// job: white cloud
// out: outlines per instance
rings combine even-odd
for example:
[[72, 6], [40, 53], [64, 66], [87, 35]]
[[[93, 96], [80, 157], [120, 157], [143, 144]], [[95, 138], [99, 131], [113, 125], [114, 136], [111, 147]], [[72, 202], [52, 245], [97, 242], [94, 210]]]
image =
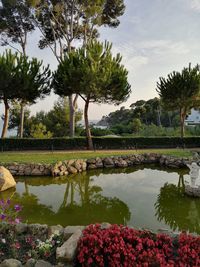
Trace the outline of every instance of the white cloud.
[[170, 40], [146, 40], [148, 41], [143, 41], [138, 43], [137, 46], [144, 54], [151, 52], [151, 54], [155, 54], [159, 55], [164, 54], [171, 54], [184, 55], [189, 53], [190, 51], [190, 50], [187, 45], [183, 42], [178, 42]]
[[200, 0], [188, 0], [190, 1], [190, 5], [192, 9], [197, 11], [200, 12]]

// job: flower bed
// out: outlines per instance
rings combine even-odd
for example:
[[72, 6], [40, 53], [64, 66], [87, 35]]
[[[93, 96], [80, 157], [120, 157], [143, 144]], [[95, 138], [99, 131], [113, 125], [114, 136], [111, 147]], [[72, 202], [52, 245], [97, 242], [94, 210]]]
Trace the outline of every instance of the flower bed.
[[28, 235], [21, 235], [16, 236], [15, 232], [13, 227], [13, 230], [9, 229], [6, 236], [5, 235], [0, 233], [0, 262], [3, 262], [3, 260], [12, 258], [13, 259], [18, 259], [24, 264], [30, 259], [32, 258], [36, 260], [42, 259], [52, 263], [54, 264], [56, 261], [56, 248], [61, 245], [62, 240], [61, 236], [57, 235], [53, 235], [48, 239], [44, 242], [38, 239], [34, 236]]
[[165, 267], [190, 267], [200, 266], [200, 237], [191, 236], [183, 233], [178, 236], [173, 237], [163, 234], [156, 234], [146, 231], [139, 231], [127, 227], [114, 225], [107, 229], [102, 229], [101, 225], [92, 225], [85, 229], [83, 233], [83, 237], [80, 239], [77, 252], [77, 259], [76, 266], [87, 267], [99, 266], [106, 267], [154, 267], [158, 266]]

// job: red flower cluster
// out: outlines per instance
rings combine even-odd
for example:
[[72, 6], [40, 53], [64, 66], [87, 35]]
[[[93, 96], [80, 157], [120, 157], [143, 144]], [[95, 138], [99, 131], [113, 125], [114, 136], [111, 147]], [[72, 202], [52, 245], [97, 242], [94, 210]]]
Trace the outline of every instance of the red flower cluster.
[[177, 238], [174, 239], [167, 235], [161, 234], [156, 234], [146, 231], [139, 231], [127, 227], [114, 225], [107, 229], [101, 229], [101, 225], [91, 225], [84, 230], [83, 236], [80, 241], [78, 247], [76, 266], [89, 267], [158, 267], [156, 266], [165, 267], [183, 267], [190, 266], [194, 267], [200, 266], [200, 238], [186, 235], [187, 234], [182, 234]]

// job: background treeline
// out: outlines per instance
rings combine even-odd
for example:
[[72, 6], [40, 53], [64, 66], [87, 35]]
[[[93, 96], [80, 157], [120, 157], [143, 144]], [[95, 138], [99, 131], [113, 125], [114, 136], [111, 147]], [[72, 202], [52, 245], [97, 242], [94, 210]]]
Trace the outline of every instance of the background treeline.
[[[34, 115], [31, 115], [30, 109], [27, 106], [24, 111], [25, 118], [24, 123], [24, 138], [43, 138], [60, 137], [69, 136], [69, 125], [70, 115], [68, 98], [59, 98], [54, 104], [51, 110], [47, 112], [43, 111], [38, 112]], [[10, 109], [9, 125], [7, 129], [16, 131], [16, 136], [19, 136], [20, 126], [19, 128], [20, 122], [20, 116], [21, 108], [18, 102], [13, 102]], [[83, 129], [76, 124], [82, 119], [82, 111], [76, 108], [75, 114], [76, 130], [77, 133]]]
[[[98, 123], [99, 126], [104, 126], [108, 128], [106, 130], [100, 129], [93, 129], [95, 135], [97, 132], [97, 136], [104, 133], [120, 135], [147, 136], [180, 136], [180, 119], [179, 110], [173, 110], [171, 111], [166, 109], [159, 98], [154, 98], [146, 101], [144, 100], [139, 100], [134, 103], [130, 105], [130, 108], [121, 107], [118, 111], [112, 112], [108, 115], [103, 117]], [[191, 126], [186, 128], [186, 134], [187, 136], [200, 134], [200, 126]]]

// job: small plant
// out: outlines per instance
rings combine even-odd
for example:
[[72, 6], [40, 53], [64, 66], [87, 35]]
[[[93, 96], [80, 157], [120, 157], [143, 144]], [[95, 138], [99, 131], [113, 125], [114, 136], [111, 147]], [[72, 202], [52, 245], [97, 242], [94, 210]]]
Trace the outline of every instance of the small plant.
[[32, 250], [32, 255], [34, 258], [38, 258], [38, 259], [42, 258], [43, 259], [50, 260], [54, 257], [56, 252], [56, 248], [61, 245], [62, 239], [63, 238], [59, 235], [59, 231], [58, 233], [54, 233], [54, 234], [50, 236], [50, 238], [43, 242], [40, 240], [36, 240], [35, 245], [35, 247], [33, 251]]
[[23, 208], [19, 205], [18, 204], [14, 205], [12, 204], [10, 199], [6, 200], [0, 200], [0, 222], [5, 223], [14, 224], [18, 224], [22, 221], [21, 220], [18, 215], [19, 215], [19, 213], [22, 209]]

